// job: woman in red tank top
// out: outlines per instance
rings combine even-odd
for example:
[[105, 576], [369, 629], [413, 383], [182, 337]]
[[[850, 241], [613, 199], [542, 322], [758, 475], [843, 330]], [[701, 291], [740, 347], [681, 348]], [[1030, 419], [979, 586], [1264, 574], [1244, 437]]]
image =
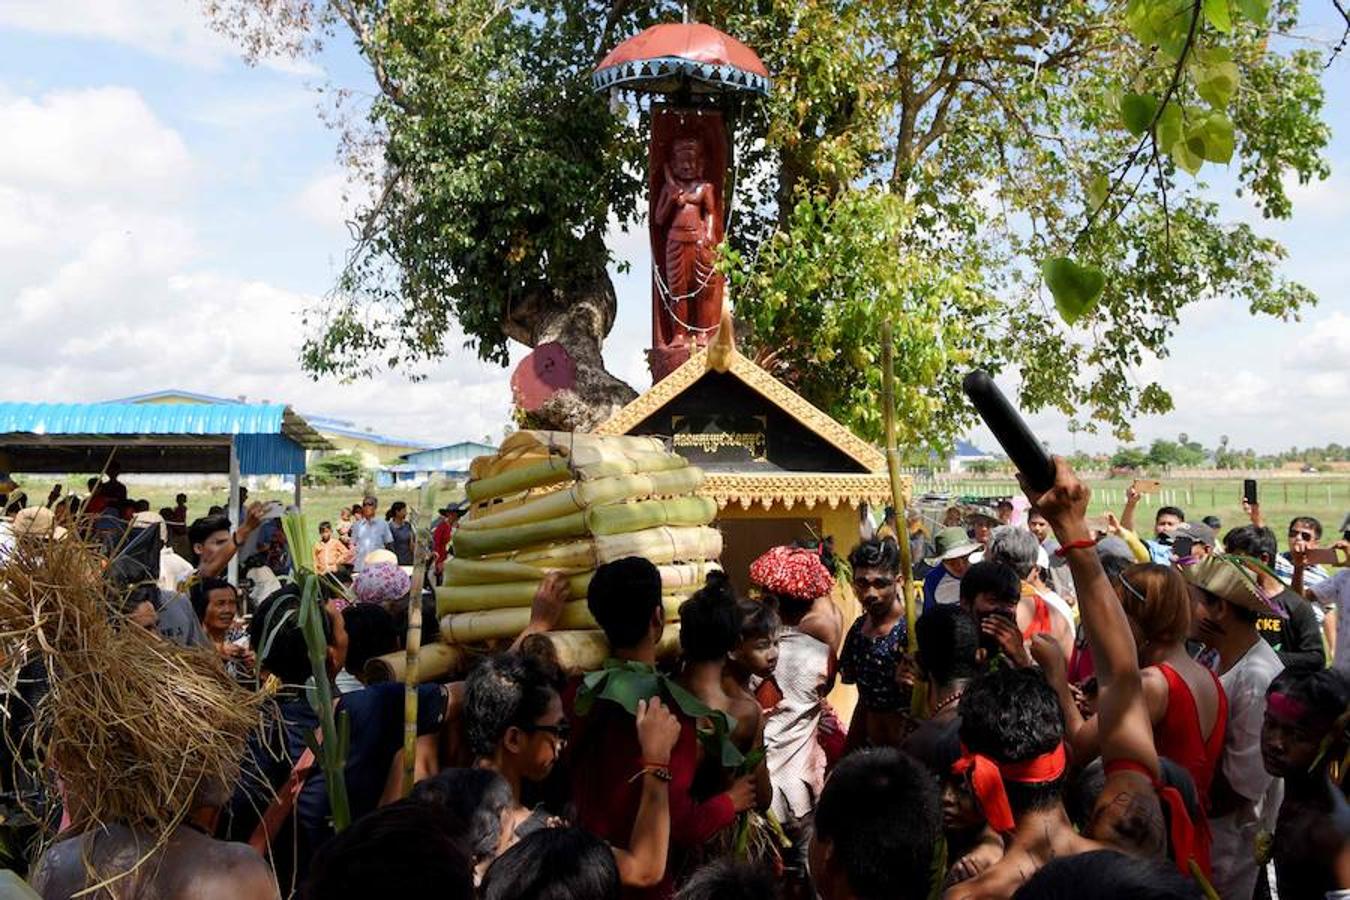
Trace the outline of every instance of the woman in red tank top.
[[[1227, 700], [1217, 677], [1190, 657], [1184, 644], [1190, 628], [1190, 597], [1183, 577], [1171, 567], [1140, 563], [1125, 570], [1115, 584], [1117, 593], [1129, 620], [1138, 650], [1144, 694], [1152, 724], [1157, 753], [1187, 770], [1194, 781], [1202, 809], [1207, 808], [1210, 787], [1222, 753], [1227, 720]], [[1066, 739], [1076, 765], [1083, 766], [1100, 754], [1096, 717], [1084, 720], [1063, 677], [1064, 666], [1051, 664], [1045, 670], [1060, 695], [1066, 722]], [[1208, 877], [1209, 873], [1209, 838], [1206, 817], [1196, 816], [1196, 861]], [[1047, 652], [1039, 641], [1035, 646], [1038, 660]]]

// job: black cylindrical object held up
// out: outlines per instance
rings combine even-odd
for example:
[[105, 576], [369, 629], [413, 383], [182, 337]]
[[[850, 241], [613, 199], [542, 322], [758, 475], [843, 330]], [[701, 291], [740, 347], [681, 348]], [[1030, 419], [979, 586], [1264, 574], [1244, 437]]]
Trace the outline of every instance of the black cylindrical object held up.
[[1051, 458], [1030, 430], [1020, 414], [997, 386], [989, 373], [976, 368], [963, 379], [963, 389], [1012, 462], [1022, 474], [1031, 488], [1038, 491], [1048, 490], [1054, 483], [1054, 467]]

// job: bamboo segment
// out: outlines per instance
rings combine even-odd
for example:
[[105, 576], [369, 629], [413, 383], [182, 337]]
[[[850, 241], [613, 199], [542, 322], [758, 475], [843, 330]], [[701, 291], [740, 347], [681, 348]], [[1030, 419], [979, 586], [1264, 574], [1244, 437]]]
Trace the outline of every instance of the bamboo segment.
[[657, 564], [719, 558], [722, 551], [722, 535], [717, 529], [709, 527], [660, 527], [627, 534], [603, 536], [555, 546], [524, 551], [511, 555], [510, 561], [544, 568], [587, 569], [628, 556], [642, 556]]
[[[544, 570], [539, 567], [513, 561], [492, 559], [478, 560], [456, 557], [446, 559], [443, 582], [446, 587], [463, 585], [496, 584], [518, 581], [540, 580]], [[575, 570], [564, 570], [564, 574], [577, 574], [583, 567], [575, 567]], [[561, 567], [549, 567], [556, 570]]]
[[716, 502], [708, 497], [687, 496], [670, 499], [642, 501], [592, 508], [585, 513], [587, 531], [594, 535], [601, 536], [636, 532], [660, 526], [696, 526], [707, 525], [713, 521], [717, 512]]
[[[539, 585], [539, 580], [537, 575], [536, 580], [491, 584], [464, 585], [438, 588], [436, 592], [437, 610], [438, 617], [446, 614], [479, 610], [518, 607], [530, 607]], [[584, 599], [593, 573], [588, 572], [572, 576], [569, 580], [569, 596], [573, 599]]]
[[[417, 682], [423, 683], [461, 672], [468, 665], [468, 656], [462, 648], [436, 641], [421, 647], [418, 657]], [[367, 663], [363, 674], [368, 684], [404, 681], [406, 674], [406, 654], [401, 651], [370, 659]]]
[[[549, 648], [540, 654], [554, 661], [568, 675], [599, 669], [610, 655], [610, 647], [602, 630], [571, 630], [547, 632], [529, 636], [521, 648], [528, 652], [535, 652], [541, 649], [538, 645], [545, 644]], [[658, 660], [675, 656], [679, 651], [679, 625], [675, 623], [666, 625], [657, 647]]]
[[[498, 583], [459, 584], [439, 587], [436, 591], [438, 616], [480, 610], [531, 606], [535, 594], [545, 572], [526, 566], [530, 580], [515, 580]], [[720, 570], [719, 564], [704, 562], [657, 566], [661, 578], [663, 591], [682, 591], [690, 594], [705, 583], [709, 571]], [[584, 599], [593, 573], [588, 571], [569, 577], [569, 594], [572, 599]]]
[[560, 540], [581, 537], [587, 533], [586, 513], [578, 512], [570, 515], [544, 521], [527, 523], [508, 528], [477, 531], [458, 531], [453, 540], [453, 546], [456, 556], [479, 557], [521, 549]]
[[641, 500], [656, 496], [691, 494], [703, 484], [703, 473], [699, 468], [686, 466], [652, 474], [642, 473], [577, 482], [567, 489], [550, 493], [494, 515], [466, 520], [460, 527], [461, 532], [502, 528], [566, 516], [573, 513], [622, 500]]
[[[531, 611], [527, 607], [485, 610], [447, 615], [441, 619], [441, 640], [451, 644], [468, 644], [514, 637], [520, 634], [529, 623]], [[583, 600], [565, 603], [558, 625], [559, 629], [594, 629], [598, 627]], [[677, 619], [679, 607], [687, 595], [683, 593], [663, 597], [666, 619], [671, 622]]]
[[536, 463], [512, 469], [495, 476], [478, 480], [471, 480], [465, 485], [466, 496], [472, 503], [541, 486], [567, 481], [573, 476], [568, 460], [557, 455]]

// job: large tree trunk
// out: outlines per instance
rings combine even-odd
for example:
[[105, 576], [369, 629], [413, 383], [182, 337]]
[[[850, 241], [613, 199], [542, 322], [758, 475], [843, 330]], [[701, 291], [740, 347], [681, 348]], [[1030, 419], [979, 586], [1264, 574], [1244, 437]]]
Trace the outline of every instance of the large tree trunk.
[[578, 272], [562, 284], [543, 286], [512, 305], [504, 318], [503, 329], [510, 338], [531, 347], [555, 341], [565, 349], [576, 366], [576, 389], [559, 391], [543, 407], [524, 416], [525, 427], [567, 431], [590, 431], [636, 397], [638, 392], [606, 370], [601, 352], [603, 341], [613, 327], [617, 304], [614, 286], [605, 265], [607, 259], [602, 235], [592, 234], [582, 239], [585, 259]]

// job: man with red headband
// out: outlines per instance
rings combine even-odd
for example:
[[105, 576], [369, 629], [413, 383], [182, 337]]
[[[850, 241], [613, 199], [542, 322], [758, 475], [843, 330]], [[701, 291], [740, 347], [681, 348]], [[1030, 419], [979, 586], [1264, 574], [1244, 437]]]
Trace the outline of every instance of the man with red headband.
[[[1121, 849], [1162, 858], [1168, 845], [1159, 791], [1160, 771], [1130, 627], [1101, 566], [1085, 516], [1090, 493], [1063, 461], [1057, 459], [1055, 485], [1047, 492], [1025, 491], [1052, 527], [1073, 575], [1084, 628], [1096, 662], [1106, 782], [1085, 835], [1076, 832], [1060, 800], [1068, 762], [1063, 742], [1064, 723], [1053, 691], [1038, 670], [1000, 667], [970, 684], [960, 701], [962, 755], [953, 770], [968, 779], [991, 827], [1006, 835], [1005, 857], [974, 878], [956, 885], [943, 896], [949, 900], [1011, 897], [1033, 872], [1055, 858], [1104, 849]], [[1173, 810], [1172, 821], [1177, 858], [1187, 859], [1185, 839], [1190, 820]]]

